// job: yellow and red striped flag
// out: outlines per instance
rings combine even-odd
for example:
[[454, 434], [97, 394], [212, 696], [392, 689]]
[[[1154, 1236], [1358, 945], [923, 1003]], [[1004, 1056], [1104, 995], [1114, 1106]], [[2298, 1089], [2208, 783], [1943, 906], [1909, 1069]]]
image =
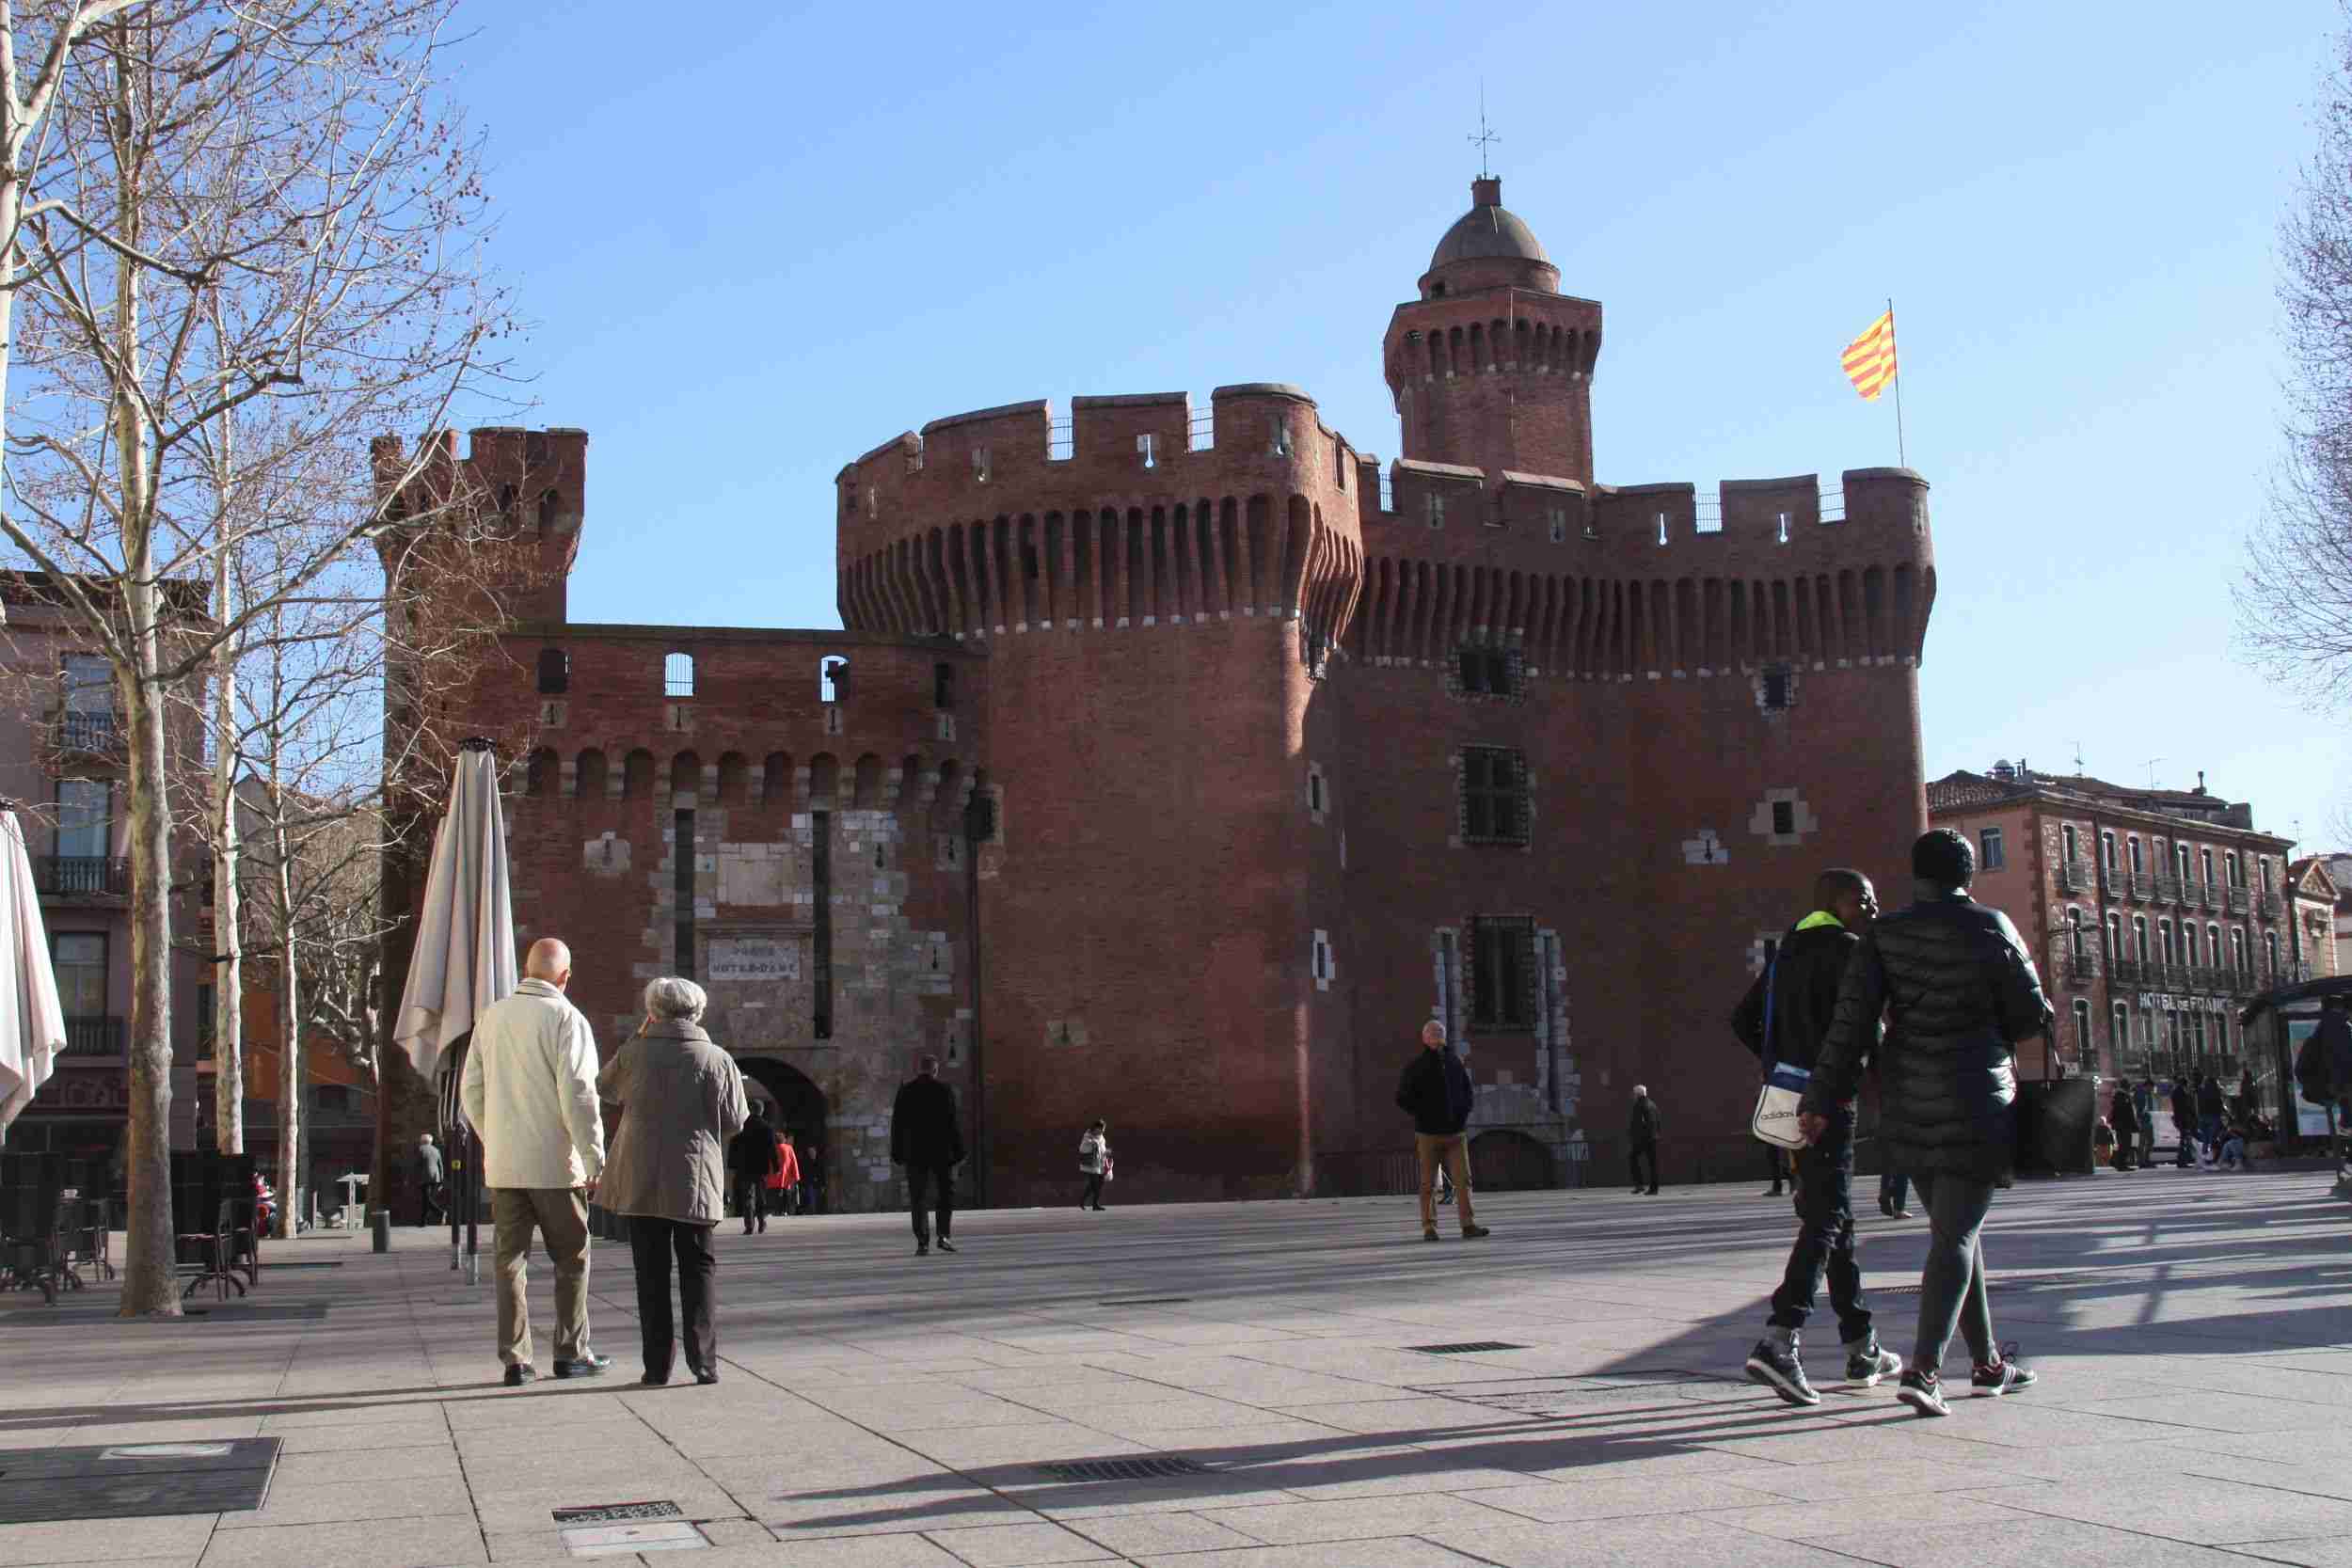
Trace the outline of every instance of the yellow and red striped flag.
[[1867, 401], [1875, 401], [1897, 374], [1893, 315], [1891, 307], [1843, 350], [1841, 365], [1860, 396]]

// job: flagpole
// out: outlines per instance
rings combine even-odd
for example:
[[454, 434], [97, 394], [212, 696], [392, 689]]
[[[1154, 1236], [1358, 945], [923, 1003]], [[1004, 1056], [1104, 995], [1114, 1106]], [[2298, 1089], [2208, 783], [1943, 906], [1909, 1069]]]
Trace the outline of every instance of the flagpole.
[[1888, 330], [1890, 354], [1894, 356], [1896, 365], [1895, 385], [1899, 447], [1899, 466], [1908, 468], [1902, 410], [1901, 374], [1893, 300], [1888, 296]]

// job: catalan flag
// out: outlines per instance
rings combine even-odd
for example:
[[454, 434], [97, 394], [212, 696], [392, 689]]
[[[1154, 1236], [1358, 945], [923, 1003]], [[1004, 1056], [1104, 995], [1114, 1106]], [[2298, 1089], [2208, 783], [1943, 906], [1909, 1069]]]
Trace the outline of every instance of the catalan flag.
[[1841, 366], [1862, 399], [1875, 402], [1897, 373], [1893, 313], [1891, 307], [1844, 349]]

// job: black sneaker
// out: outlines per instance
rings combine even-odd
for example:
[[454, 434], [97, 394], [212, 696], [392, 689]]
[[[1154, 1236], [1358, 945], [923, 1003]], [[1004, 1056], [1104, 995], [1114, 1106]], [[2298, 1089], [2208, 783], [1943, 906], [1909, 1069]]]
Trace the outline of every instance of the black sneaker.
[[1422, 1240], [1426, 1243], [1438, 1243], [1440, 1239], [1438, 1231], [1434, 1228], [1425, 1228], [1422, 1234]]
[[1901, 1375], [1898, 1396], [1899, 1400], [1923, 1417], [1948, 1417], [1952, 1412], [1944, 1398], [1939, 1379], [1935, 1374], [1906, 1370]]
[[534, 1369], [528, 1363], [508, 1365], [503, 1373], [503, 1385], [510, 1387], [521, 1386], [534, 1380], [536, 1376]]
[[1759, 1340], [1745, 1362], [1745, 1370], [1749, 1378], [1771, 1388], [1785, 1402], [1792, 1405], [1806, 1406], [1819, 1404], [1821, 1397], [1811, 1386], [1792, 1346], [1786, 1350], [1768, 1338]]
[[916, 1256], [920, 1257], [929, 1255], [930, 1245], [927, 1241], [918, 1241]]
[[594, 1377], [601, 1374], [612, 1365], [612, 1357], [592, 1353], [586, 1356], [574, 1359], [557, 1359], [552, 1366], [553, 1375], [560, 1380], [579, 1377]]
[[1974, 1398], [1997, 1398], [2031, 1387], [2038, 1380], [2037, 1375], [2017, 1360], [2018, 1345], [2013, 1341], [2001, 1347], [2000, 1358], [1989, 1366], [1978, 1365], [1972, 1372], [1971, 1385]]
[[1479, 1225], [1470, 1224], [1463, 1227], [1461, 1232], [1462, 1240], [1474, 1240], [1486, 1238], [1490, 1234], [1489, 1228]]
[[958, 1250], [950, 1239], [944, 1235], [937, 1240], [938, 1250], [948, 1253], [954, 1253]]
[[1902, 1365], [1900, 1357], [1882, 1348], [1874, 1333], [1868, 1339], [1859, 1344], [1849, 1346], [1845, 1374], [1848, 1381], [1862, 1386], [1875, 1386], [1886, 1376], [1899, 1372]]

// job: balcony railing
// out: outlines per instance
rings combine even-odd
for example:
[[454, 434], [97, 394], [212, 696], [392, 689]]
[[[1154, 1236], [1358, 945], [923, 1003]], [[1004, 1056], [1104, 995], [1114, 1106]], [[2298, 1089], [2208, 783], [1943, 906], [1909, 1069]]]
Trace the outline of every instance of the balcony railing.
[[2172, 904], [2180, 898], [2181, 885], [2177, 878], [2163, 876], [2153, 877], [2153, 899], [2159, 904]]
[[69, 1016], [64, 1020], [65, 1055], [120, 1055], [124, 1053], [124, 1020], [119, 1017], [87, 1016]]
[[132, 887], [127, 859], [116, 857], [46, 856], [34, 859], [35, 884], [40, 895], [67, 897], [126, 897]]
[[2131, 896], [2139, 901], [2148, 901], [2153, 896], [2154, 879], [2152, 874], [2144, 873], [2133, 873], [2131, 877]]
[[56, 752], [106, 756], [118, 755], [124, 750], [124, 728], [119, 714], [107, 710], [88, 711], [66, 709], [48, 715], [51, 745]]
[[2243, 887], [2231, 887], [2226, 890], [2225, 902], [2228, 912], [2238, 915], [2249, 913], [2251, 903], [2250, 890]]
[[2256, 913], [2264, 920], [2276, 920], [2281, 912], [2281, 901], [2279, 894], [2268, 892], [2260, 894], [2256, 901]]
[[2129, 876], [2117, 864], [2102, 863], [2098, 869], [2101, 889], [2111, 897], [2123, 897], [2128, 890]]
[[2209, 902], [2207, 883], [2198, 879], [2186, 879], [2181, 883], [2181, 903], [2191, 908], [2202, 908]]
[[2081, 893], [2090, 890], [2091, 879], [2091, 869], [2089, 863], [2080, 861], [2070, 861], [2062, 863], [2059, 869], [2060, 884], [2065, 891], [2072, 893]]
[[2069, 980], [2079, 983], [2091, 979], [2098, 972], [2097, 956], [2087, 950], [2079, 953], [2061, 952], [2060, 963]]
[[2147, 984], [2147, 974], [2150, 966], [2141, 960], [2119, 958], [2111, 960], [2110, 971], [2114, 983], [2120, 985], [2137, 986]]

